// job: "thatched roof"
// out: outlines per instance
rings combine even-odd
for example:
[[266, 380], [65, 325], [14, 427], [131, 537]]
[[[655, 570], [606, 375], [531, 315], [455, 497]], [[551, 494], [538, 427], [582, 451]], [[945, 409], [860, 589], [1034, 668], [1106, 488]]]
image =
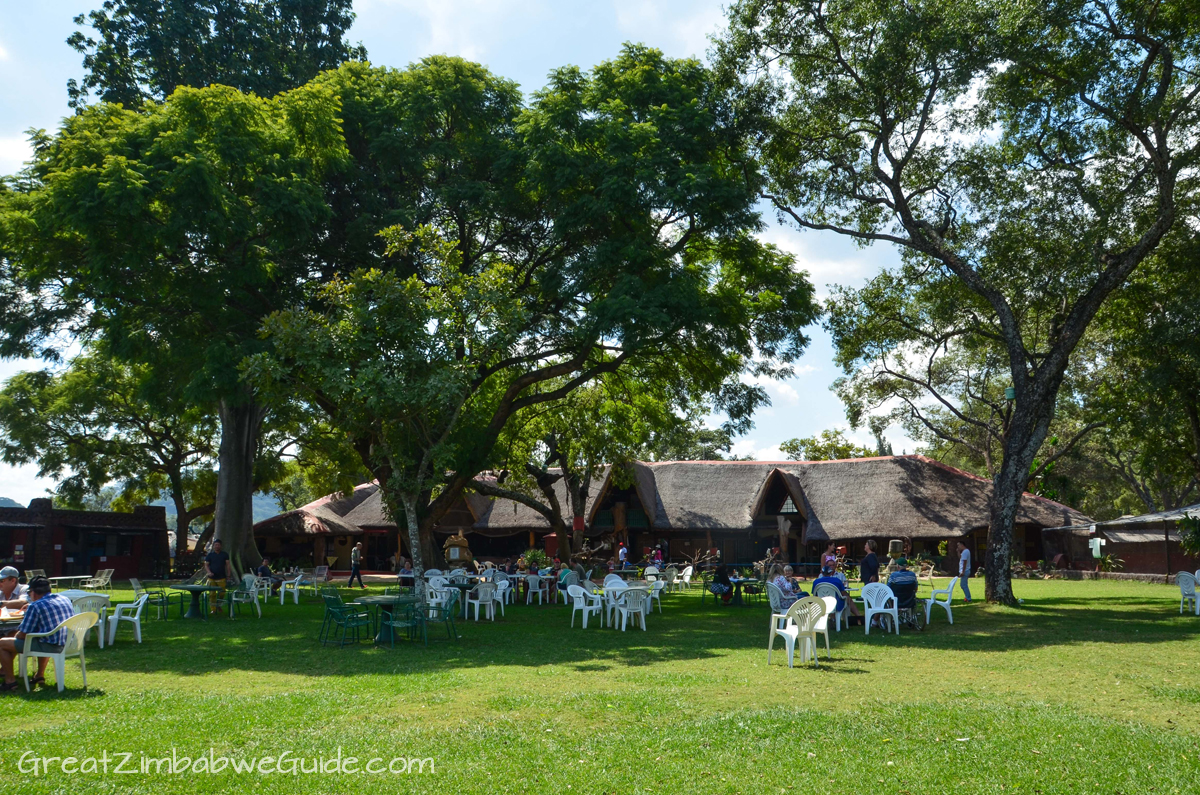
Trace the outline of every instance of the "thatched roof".
[[[666, 462], [649, 464], [655, 478], [657, 496], [663, 512], [653, 526], [663, 529], [737, 530], [750, 528], [771, 476], [780, 477], [801, 513], [809, 519], [805, 540], [819, 541], [888, 536], [916, 538], [941, 538], [962, 535], [987, 525], [991, 482], [919, 455], [812, 462]], [[1056, 502], [1025, 494], [1016, 522], [1050, 527], [1087, 519], [1081, 514]]]
[[[651, 527], [663, 531], [748, 531], [775, 506], [764, 506], [768, 489], [777, 479], [807, 521], [804, 541], [842, 540], [872, 537], [945, 538], [959, 536], [987, 526], [991, 482], [919, 455], [814, 462], [702, 461], [635, 463], [631, 468], [633, 484]], [[329, 497], [255, 525], [259, 535], [284, 535], [304, 533], [360, 533], [365, 528], [391, 528], [375, 484], [365, 484], [346, 497]], [[551, 525], [543, 515], [520, 502], [469, 493], [443, 522], [443, 533], [461, 527], [486, 535], [499, 536], [531, 531], [547, 532]], [[1048, 528], [1091, 523], [1089, 518], [1059, 503], [1024, 494], [1016, 522]], [[591, 525], [606, 491], [612, 486], [610, 469], [593, 478], [589, 491], [586, 516]], [[560, 481], [555, 488], [564, 511], [570, 510], [565, 485]]]
[[347, 520], [349, 514], [378, 492], [378, 485], [373, 482], [359, 485], [349, 495], [335, 494], [327, 495], [297, 509], [280, 514], [254, 524], [254, 534], [261, 537], [332, 534], [362, 534], [362, 526]]
[[[521, 502], [504, 498], [488, 499], [487, 511], [473, 524], [473, 530], [490, 535], [507, 535], [524, 531], [547, 532], [550, 528], [550, 522], [539, 512]], [[592, 478], [589, 484], [589, 492], [585, 503], [588, 508], [587, 518], [591, 519], [601, 493], [608, 483], [610, 472], [607, 467]], [[554, 490], [564, 516], [569, 520], [571, 508], [566, 485], [561, 479], [554, 484]], [[536, 500], [542, 495], [535, 495]]]

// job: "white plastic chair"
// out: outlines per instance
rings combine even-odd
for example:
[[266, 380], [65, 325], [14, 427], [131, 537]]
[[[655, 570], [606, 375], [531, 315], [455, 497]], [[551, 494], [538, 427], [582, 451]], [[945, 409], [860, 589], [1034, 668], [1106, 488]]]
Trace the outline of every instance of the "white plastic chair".
[[503, 618], [504, 616], [504, 606], [510, 597], [511, 583], [506, 579], [502, 581], [492, 583], [495, 587], [494, 595], [493, 597], [500, 610]]
[[507, 604], [512, 604], [513, 593], [514, 589], [509, 575], [504, 572], [498, 571], [493, 575], [493, 580], [499, 589], [503, 586], [503, 591], [498, 591]]
[[814, 629], [815, 633], [824, 635], [825, 642], [827, 650], [827, 658], [831, 658], [830, 643], [828, 629], [828, 620], [831, 614], [837, 614], [837, 599], [832, 596], [820, 596], [819, 598], [825, 605], [825, 614], [818, 620]]
[[527, 592], [526, 599], [526, 605], [531, 604], [533, 596], [537, 595], [539, 605], [543, 604], [544, 600], [548, 599], [549, 592], [547, 583], [538, 575], [531, 574], [526, 577]]
[[256, 593], [261, 596], [264, 604], [266, 604], [271, 594], [274, 583], [272, 577], [255, 577], [255, 585]]
[[[958, 577], [954, 577], [950, 582], [947, 588], [933, 591], [930, 598], [925, 600], [926, 614], [926, 625], [930, 624], [931, 609], [935, 604], [945, 609], [949, 623], [953, 625], [953, 620], [951, 604], [954, 591], [959, 579]], [[939, 599], [939, 597], [944, 597], [944, 599]]]
[[571, 625], [572, 629], [576, 612], [582, 614], [582, 627], [586, 630], [589, 616], [593, 613], [600, 617], [602, 628], [603, 626], [603, 602], [599, 597], [586, 591], [580, 586], [576, 584], [567, 585], [566, 591], [571, 600], [572, 606]]
[[468, 611], [472, 605], [475, 609], [475, 622], [479, 621], [481, 609], [485, 610], [488, 618], [494, 622], [495, 594], [495, 585], [491, 583], [481, 582], [468, 591], [466, 599], [466, 604]]
[[[87, 689], [86, 668], [84, 649], [86, 636], [89, 630], [98, 623], [97, 613], [86, 612], [71, 617], [62, 622], [57, 628], [45, 633], [30, 633], [25, 636], [24, 646], [25, 650], [19, 656], [19, 674], [23, 680], [27, 691], [30, 690], [27, 667], [27, 661], [31, 658], [50, 658], [54, 665], [58, 692], [63, 692], [65, 685], [65, 659], [78, 656], [81, 666], [84, 688]], [[63, 651], [57, 653], [36, 651], [31, 650], [33, 640], [47, 637], [55, 634], [60, 630], [65, 631], [66, 635]]]
[[114, 644], [117, 630], [121, 622], [126, 622], [132, 624], [136, 641], [142, 643], [141, 628], [141, 618], [149, 596], [144, 594], [130, 604], [120, 604], [115, 606], [114, 613], [108, 617], [108, 642], [110, 646]]
[[455, 568], [450, 571], [448, 576], [452, 578], [454, 577], [467, 575], [465, 568]]
[[878, 582], [865, 585], [861, 592], [864, 604], [864, 616], [865, 634], [869, 634], [872, 616], [877, 615], [891, 618], [892, 626], [896, 634], [899, 634], [899, 624], [897, 602], [891, 590], [887, 585]]
[[[767, 593], [772, 616], [778, 618], [778, 620], [773, 620], [773, 625], [783, 628], [783, 617], [786, 612], [782, 606], [783, 598], [782, 591], [774, 583], [768, 582], [766, 585]], [[774, 633], [772, 631], [772, 638]]]
[[304, 575], [300, 574], [295, 579], [285, 581], [281, 584], [279, 592], [280, 602], [282, 606], [285, 602], [285, 598], [288, 593], [292, 594], [294, 598], [294, 604], [299, 604], [299, 600], [300, 590], [304, 582]]
[[651, 609], [656, 602], [661, 615], [662, 612], [661, 595], [667, 586], [665, 580], [657, 580], [652, 582], [648, 593], [649, 605]]
[[1181, 592], [1180, 609], [1180, 613], [1183, 614], [1185, 602], [1190, 602], [1191, 608], [1196, 615], [1200, 615], [1200, 602], [1198, 602], [1196, 589], [1197, 577], [1191, 573], [1185, 572], [1179, 572], [1176, 576], [1176, 580]]
[[[91, 634], [92, 630], [95, 629], [99, 648], [104, 648], [105, 644], [107, 623], [106, 619], [109, 602], [106, 597], [97, 595], [75, 598], [72, 602], [76, 616], [85, 613], [95, 613], [98, 617], [98, 622], [88, 629], [85, 634], [85, 643], [87, 635]], [[141, 590], [139, 585], [137, 591]]]
[[319, 594], [318, 590], [321, 585], [328, 581], [328, 576], [329, 566], [323, 565], [315, 568], [310, 582], [305, 583], [311, 585], [314, 596]]
[[103, 570], [98, 570], [95, 576], [84, 581], [81, 586], [84, 590], [97, 590], [109, 587], [111, 583], [111, 579], [114, 569], [105, 569]]
[[680, 576], [680, 582], [682, 583], [683, 589], [690, 589], [690, 584], [694, 569], [692, 565], [687, 565], [683, 570]]
[[813, 587], [813, 596], [821, 598], [830, 597], [834, 598], [835, 608], [833, 612], [835, 619], [835, 630], [840, 632], [842, 622], [846, 621], [849, 627], [848, 620], [844, 615], [848, 609], [848, 600], [844, 601], [842, 610], [836, 610], [836, 602], [841, 596], [841, 590], [836, 586], [830, 583], [820, 583]]
[[640, 623], [643, 630], [646, 631], [646, 615], [648, 611], [649, 597], [647, 591], [637, 588], [628, 588], [618, 593], [615, 597], [616, 610], [621, 622], [621, 631], [625, 631], [628, 623], [632, 617], [635, 625]]
[[258, 617], [261, 618], [262, 614], [258, 599], [257, 578], [252, 574], [243, 575], [242, 583], [238, 588], [228, 591], [227, 596], [229, 604], [229, 615], [231, 619], [235, 617], [234, 604], [251, 604], [255, 607]]
[[442, 576], [443, 572], [439, 569], [425, 569], [424, 574], [425, 578], [428, 579], [434, 576]]
[[613, 574], [607, 574], [603, 582], [604, 587], [607, 588], [613, 586], [618, 587], [625, 584], [625, 580], [620, 576]]
[[786, 647], [789, 667], [794, 667], [794, 657], [796, 646], [800, 645], [801, 663], [806, 662], [810, 650], [813, 658], [814, 666], [819, 667], [817, 656], [816, 627], [819, 621], [826, 613], [826, 606], [823, 600], [813, 597], [805, 597], [794, 602], [785, 614], [772, 614], [768, 651], [768, 664], [769, 666], [775, 638], [779, 637], [783, 639]]
[[570, 602], [568, 591], [570, 585], [579, 585], [579, 575], [575, 572], [568, 572], [557, 590], [558, 595], [562, 598], [564, 604], [569, 604]]
[[447, 587], [449, 583], [448, 578], [440, 575], [434, 575], [428, 579], [428, 585], [430, 588], [443, 589]]
[[659, 569], [655, 566], [652, 565], [647, 567], [643, 571], [643, 578], [652, 583], [658, 579]]
[[603, 590], [603, 595], [605, 602], [605, 612], [608, 617], [608, 625], [615, 628], [618, 613], [617, 604], [617, 598], [625, 591], [629, 588], [628, 584], [618, 578], [618, 582], [610, 584], [606, 583]]
[[679, 571], [673, 568], [667, 568], [663, 574], [663, 578], [666, 584], [666, 590], [670, 592], [677, 589]]

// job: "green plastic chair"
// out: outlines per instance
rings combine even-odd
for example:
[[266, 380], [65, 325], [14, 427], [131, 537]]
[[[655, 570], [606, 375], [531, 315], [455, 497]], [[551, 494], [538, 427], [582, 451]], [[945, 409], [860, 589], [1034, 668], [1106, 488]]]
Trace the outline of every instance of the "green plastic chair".
[[[338, 641], [339, 648], [344, 647], [353, 632], [353, 643], [358, 644], [362, 639], [359, 631], [365, 628], [369, 633], [373, 623], [370, 613], [357, 611], [349, 605], [340, 605], [326, 604], [330, 622], [328, 632], [331, 634], [340, 629], [340, 637]], [[331, 639], [327, 634], [326, 642]]]
[[324, 645], [328, 637], [328, 632], [332, 624], [331, 617], [331, 610], [339, 609], [344, 607], [344, 603], [340, 595], [336, 591], [331, 593], [323, 593], [322, 596], [326, 608], [324, 613], [322, 626], [319, 632], [319, 641]]
[[446, 602], [439, 604], [423, 604], [423, 620], [429, 623], [441, 623], [445, 626], [450, 640], [456, 640], [460, 637], [457, 632], [454, 621], [454, 617], [458, 610], [458, 603], [460, 596], [458, 590], [453, 590], [448, 593]]
[[420, 633], [426, 647], [428, 646], [427, 622], [423, 611], [416, 605], [410, 605], [405, 607], [403, 615], [397, 617], [394, 610], [392, 620], [382, 622], [383, 625], [390, 627], [390, 645], [394, 650], [396, 630], [405, 630], [408, 639], [415, 640], [417, 633]]

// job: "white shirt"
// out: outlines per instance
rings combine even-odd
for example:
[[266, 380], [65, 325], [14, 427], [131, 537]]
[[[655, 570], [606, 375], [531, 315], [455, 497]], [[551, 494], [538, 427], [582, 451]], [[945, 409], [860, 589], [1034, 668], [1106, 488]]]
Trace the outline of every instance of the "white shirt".
[[12, 594], [5, 598], [0, 591], [0, 601], [15, 601], [17, 600], [28, 601], [28, 585], [18, 583], [14, 588]]
[[622, 563], [626, 560], [627, 552], [626, 548], [621, 547], [618, 553], [619, 559]]
[[960, 557], [960, 575], [964, 577], [969, 577], [971, 569], [971, 554], [969, 549], [964, 548], [964, 549]]

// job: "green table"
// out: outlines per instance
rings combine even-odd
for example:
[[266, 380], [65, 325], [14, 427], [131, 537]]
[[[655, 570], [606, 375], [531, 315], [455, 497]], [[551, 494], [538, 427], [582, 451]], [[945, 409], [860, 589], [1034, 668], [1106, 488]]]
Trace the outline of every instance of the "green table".
[[181, 584], [170, 586], [173, 590], [187, 591], [191, 593], [191, 603], [188, 610], [184, 615], [184, 618], [191, 618], [206, 619], [207, 617], [201, 607], [200, 598], [202, 593], [222, 590], [216, 586], [193, 584]]
[[393, 642], [393, 629], [388, 622], [393, 621], [393, 611], [396, 606], [410, 605], [419, 603], [419, 599], [414, 595], [373, 595], [361, 597], [355, 600], [352, 604], [367, 606], [376, 606], [385, 617], [380, 619], [380, 629], [374, 641], [378, 644]]

